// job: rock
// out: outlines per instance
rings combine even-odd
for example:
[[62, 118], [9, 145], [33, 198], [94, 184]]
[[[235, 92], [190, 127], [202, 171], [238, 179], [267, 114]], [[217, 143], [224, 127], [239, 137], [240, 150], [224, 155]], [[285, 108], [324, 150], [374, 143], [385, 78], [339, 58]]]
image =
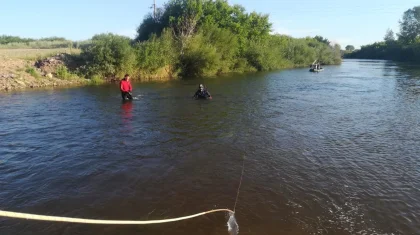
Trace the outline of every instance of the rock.
[[52, 73], [47, 73], [45, 76], [49, 78], [53, 78], [53, 77]]

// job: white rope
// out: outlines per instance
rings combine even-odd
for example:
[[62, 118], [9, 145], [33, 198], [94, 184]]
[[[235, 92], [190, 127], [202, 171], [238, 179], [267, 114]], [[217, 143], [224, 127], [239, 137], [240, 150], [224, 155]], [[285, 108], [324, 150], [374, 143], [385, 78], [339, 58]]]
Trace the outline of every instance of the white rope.
[[181, 217], [169, 219], [158, 220], [140, 221], [118, 220], [104, 220], [92, 219], [74, 218], [66, 217], [50, 216], [33, 214], [4, 211], [0, 210], [0, 216], [3, 217], [23, 219], [32, 220], [49, 221], [58, 222], [79, 223], [88, 224], [100, 224], [137, 225], [155, 224], [172, 222], [189, 219], [201, 216], [212, 213], [219, 212], [228, 212], [234, 214], [233, 210], [227, 209], [216, 209], [196, 214], [188, 216]]

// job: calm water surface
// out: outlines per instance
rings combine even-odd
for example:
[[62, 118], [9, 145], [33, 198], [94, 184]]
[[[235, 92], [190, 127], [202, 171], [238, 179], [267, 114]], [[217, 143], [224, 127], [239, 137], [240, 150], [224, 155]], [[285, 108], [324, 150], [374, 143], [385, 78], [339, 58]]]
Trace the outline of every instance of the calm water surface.
[[[199, 80], [153, 84], [135, 84], [135, 94], [138, 99], [130, 103], [122, 104], [116, 85], [107, 86], [7, 93], [0, 94], [0, 209], [12, 211], [85, 218], [144, 220], [178, 217], [216, 208], [233, 208], [242, 164], [242, 157], [246, 157], [244, 178], [237, 208], [237, 217], [241, 234], [275, 235], [282, 234], [420, 234], [420, 72], [412, 67], [383, 61], [347, 60], [340, 66], [332, 66], [318, 74], [309, 73], [307, 68], [216, 79], [206, 79], [205, 83], [214, 97], [213, 101], [195, 101], [191, 99]], [[41, 235], [110, 234], [135, 235], [148, 234], [203, 235], [227, 234], [226, 214], [220, 213], [178, 223], [146, 226], [119, 226], [85, 225], [19, 220], [0, 218], [0, 234]]]

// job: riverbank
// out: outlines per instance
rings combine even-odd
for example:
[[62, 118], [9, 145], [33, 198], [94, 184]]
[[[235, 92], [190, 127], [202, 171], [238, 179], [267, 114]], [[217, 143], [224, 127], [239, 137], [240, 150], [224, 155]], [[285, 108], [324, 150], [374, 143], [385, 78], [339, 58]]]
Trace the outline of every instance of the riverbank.
[[78, 53], [77, 49], [70, 51], [66, 48], [60, 49], [0, 49], [0, 91], [6, 91], [33, 88], [71, 86], [77, 86], [89, 84], [89, 82], [85, 79], [74, 76], [63, 79], [53, 75], [56, 71], [56, 65], [49, 68], [40, 69], [35, 66], [36, 62], [43, 58], [51, 58], [51, 54], [72, 53]]
[[[119, 78], [108, 77], [108, 78], [95, 77], [88, 79], [78, 76], [72, 72], [75, 68], [65, 63], [59, 59], [66, 56], [66, 54], [59, 54], [39, 60], [33, 60], [33, 58], [17, 57], [0, 57], [0, 91], [8, 91], [29, 89], [38, 88], [65, 87], [80, 86], [95, 85], [118, 82]], [[134, 74], [132, 80], [144, 82], [164, 82], [176, 79], [178, 79], [169, 73], [167, 68], [162, 68], [153, 73], [154, 74], [145, 72]], [[0, 55], [4, 54], [4, 51], [0, 50]]]
[[[65, 87], [93, 85], [108, 83], [118, 82], [120, 78], [108, 77], [105, 78], [97, 76], [87, 79], [76, 74], [76, 72], [80, 67], [77, 61], [80, 51], [78, 50], [69, 50], [67, 47], [62, 49], [0, 49], [0, 91], [8, 91], [29, 89], [38, 88]], [[164, 82], [179, 79], [172, 71], [170, 67], [166, 66], [152, 72], [143, 70], [132, 74], [132, 80], [142, 82]], [[287, 69], [305, 67], [289, 64], [278, 69]], [[215, 76], [223, 77], [226, 73], [221, 73]], [[242, 71], [241, 73], [247, 73], [247, 71]]]

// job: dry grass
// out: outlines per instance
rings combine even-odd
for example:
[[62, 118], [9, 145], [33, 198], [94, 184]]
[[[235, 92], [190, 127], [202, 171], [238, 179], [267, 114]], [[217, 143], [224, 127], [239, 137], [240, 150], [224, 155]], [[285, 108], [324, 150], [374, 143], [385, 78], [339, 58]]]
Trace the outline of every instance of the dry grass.
[[40, 87], [64, 86], [71, 85], [81, 85], [86, 83], [85, 79], [79, 78], [65, 79], [41, 77], [36, 70], [34, 66], [35, 60], [47, 58], [47, 57], [61, 53], [77, 54], [81, 51], [77, 49], [61, 48], [55, 49], [0, 49], [0, 91], [9, 90]]
[[0, 60], [3, 59], [19, 59], [32, 60], [36, 60], [54, 55], [58, 53], [79, 54], [81, 50], [77, 49], [61, 48], [57, 48], [55, 49], [0, 49]]

